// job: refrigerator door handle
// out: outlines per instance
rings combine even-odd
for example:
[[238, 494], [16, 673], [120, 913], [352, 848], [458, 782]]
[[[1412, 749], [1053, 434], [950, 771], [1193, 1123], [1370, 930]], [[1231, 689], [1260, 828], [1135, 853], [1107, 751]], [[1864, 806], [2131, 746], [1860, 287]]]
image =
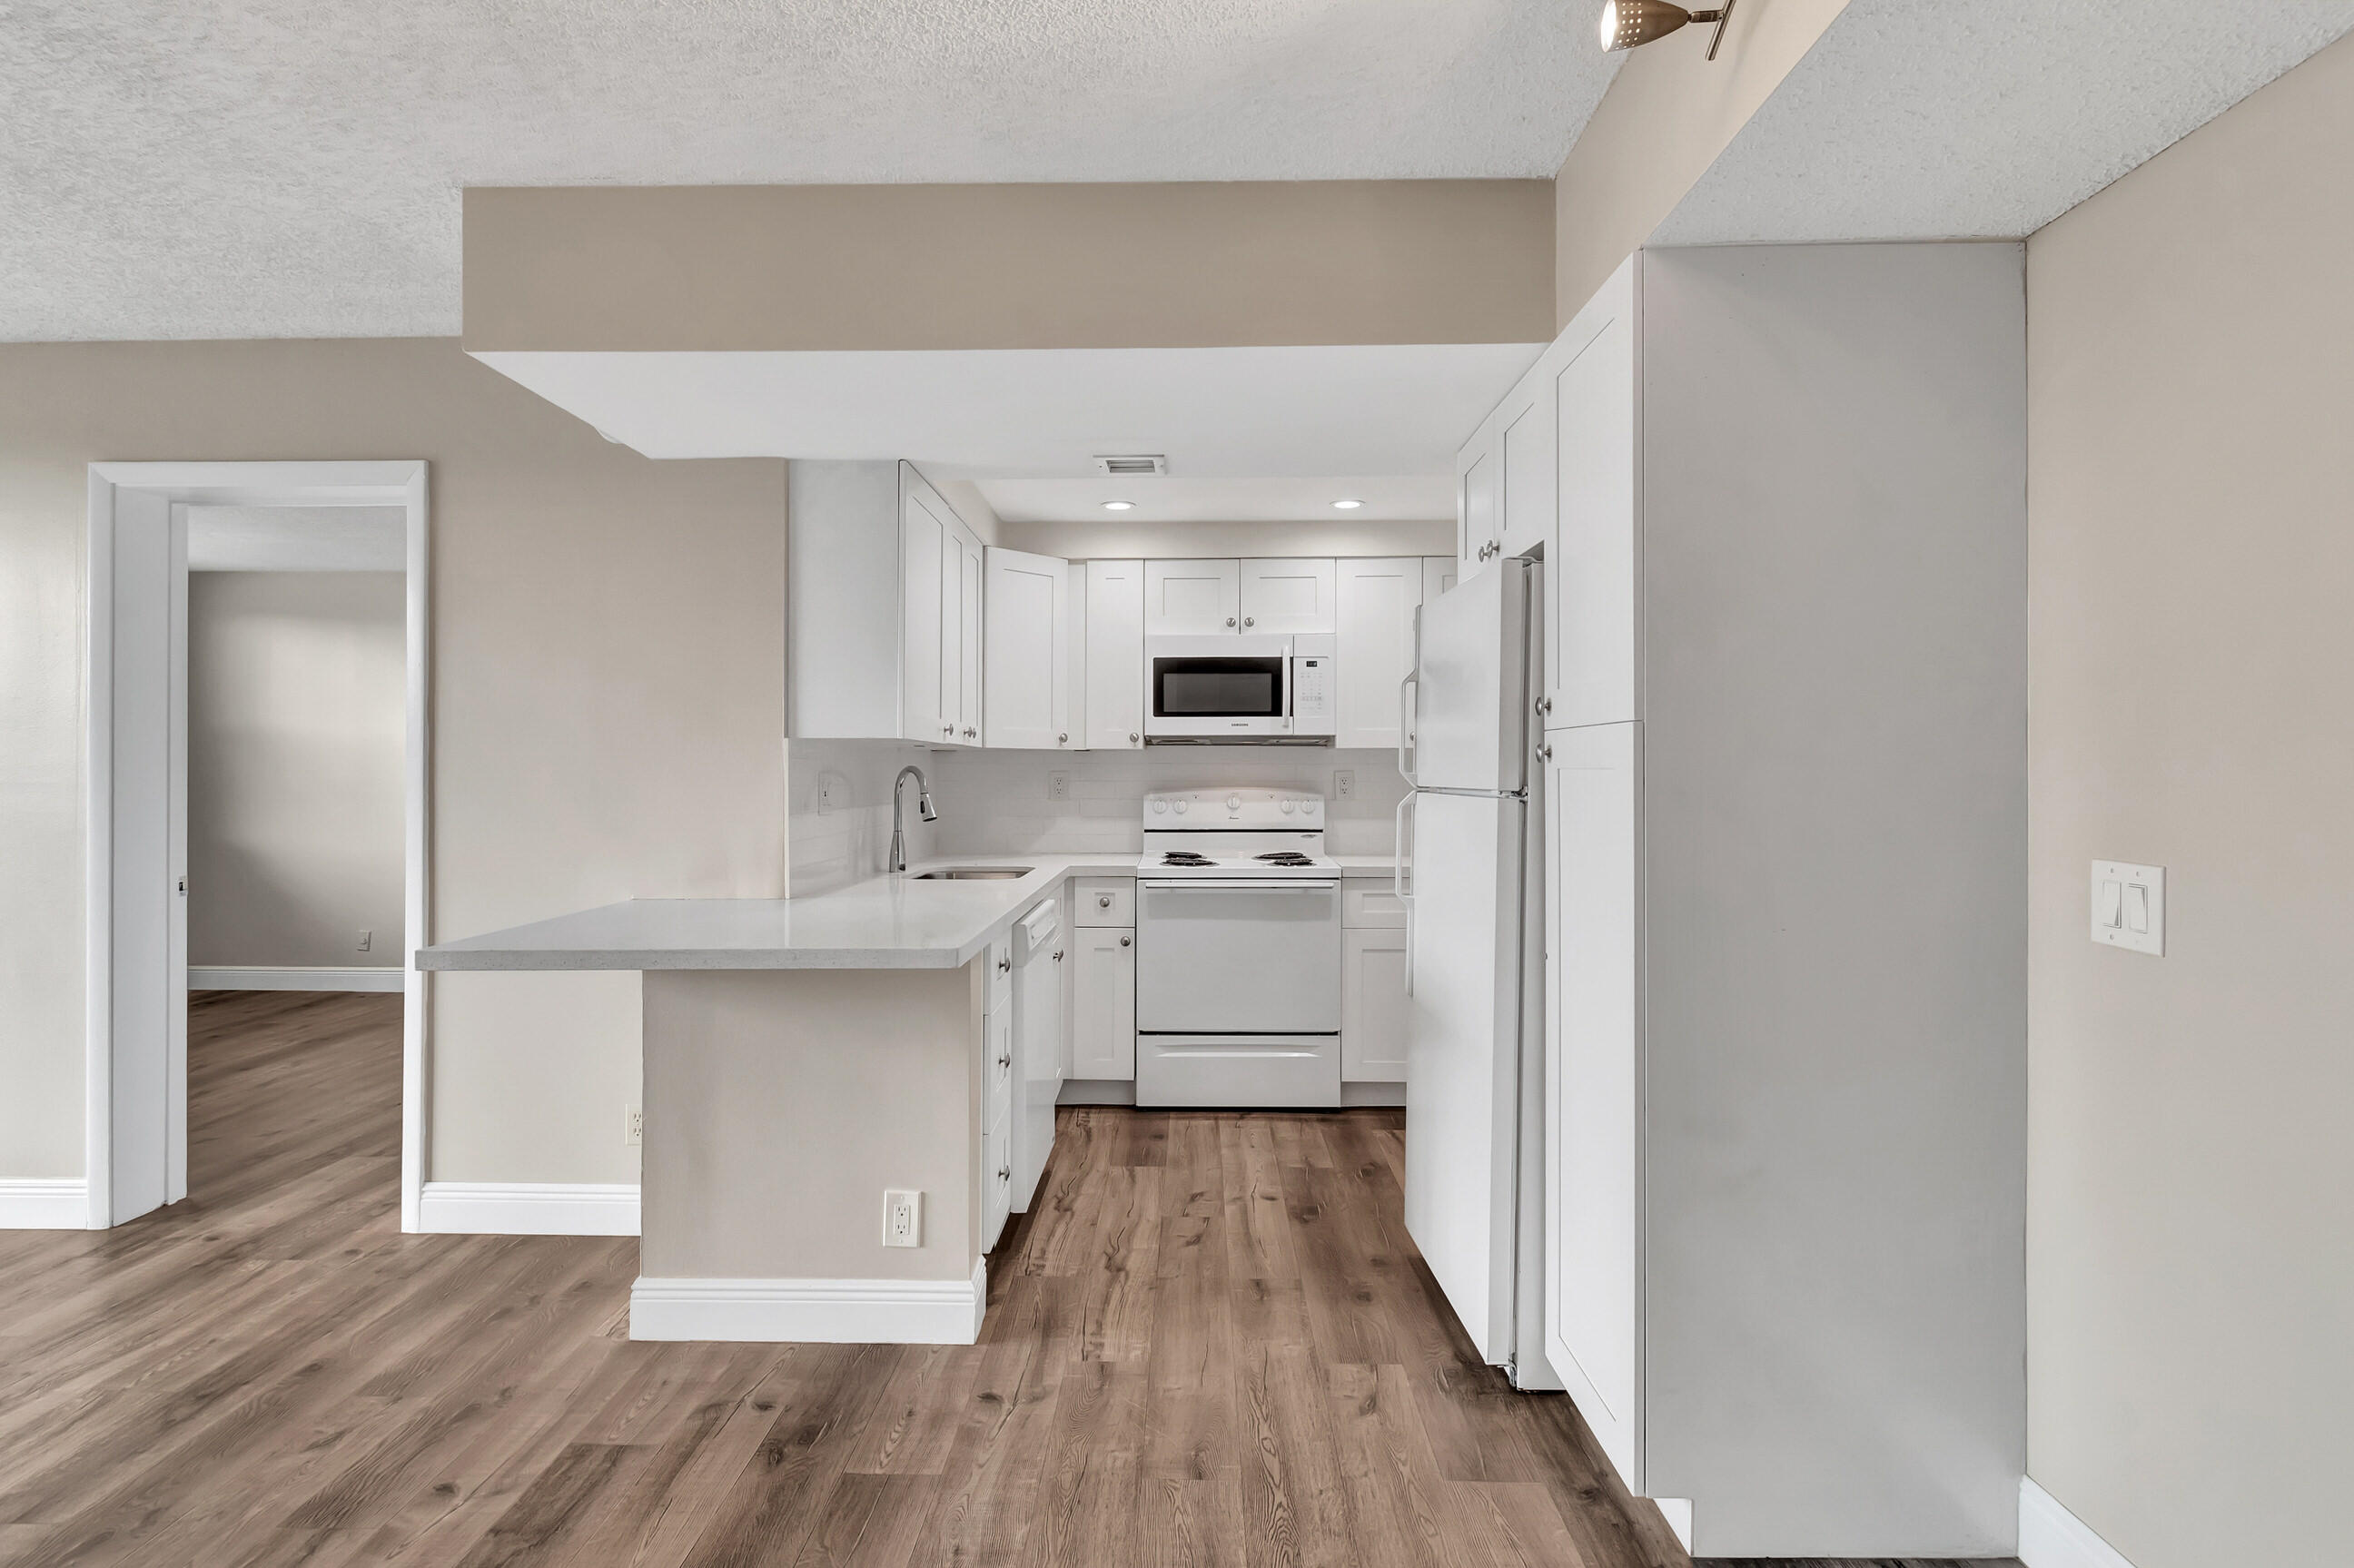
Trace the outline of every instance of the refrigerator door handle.
[[1407, 836], [1406, 829], [1416, 793], [1410, 790], [1399, 800], [1394, 825], [1393, 890], [1404, 907], [1406, 920], [1405, 952], [1405, 992], [1410, 998], [1413, 994], [1413, 895], [1408, 889], [1405, 873]]
[[1417, 787], [1415, 773], [1416, 760], [1411, 754], [1417, 749], [1413, 743], [1414, 704], [1407, 697], [1410, 691], [1418, 692], [1418, 670], [1410, 671], [1399, 683], [1400, 719], [1398, 750], [1398, 770], [1410, 788]]

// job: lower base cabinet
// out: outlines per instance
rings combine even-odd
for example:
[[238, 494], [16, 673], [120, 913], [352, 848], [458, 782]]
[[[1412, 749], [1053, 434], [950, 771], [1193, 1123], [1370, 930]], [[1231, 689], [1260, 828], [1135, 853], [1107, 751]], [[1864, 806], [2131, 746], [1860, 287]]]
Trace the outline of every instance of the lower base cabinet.
[[1081, 1080], [1131, 1081], [1136, 1074], [1136, 958], [1134, 928], [1097, 927], [1077, 928], [1068, 934], [1075, 963], [1071, 1020], [1072, 1054], [1070, 1077]]
[[1341, 1077], [1345, 1083], [1404, 1083], [1406, 1076], [1407, 957], [1408, 938], [1404, 906], [1386, 887], [1378, 890], [1352, 890], [1343, 902], [1342, 963]]
[[[1012, 1208], [1014, 1154], [1012, 1142], [1014, 1077], [1013, 1010], [1008, 991], [997, 989], [984, 1025], [984, 1077], [983, 1120], [986, 1128], [981, 1145], [979, 1247], [984, 1253], [996, 1246]], [[993, 944], [988, 959], [993, 968], [1005, 960], [1004, 943]]]

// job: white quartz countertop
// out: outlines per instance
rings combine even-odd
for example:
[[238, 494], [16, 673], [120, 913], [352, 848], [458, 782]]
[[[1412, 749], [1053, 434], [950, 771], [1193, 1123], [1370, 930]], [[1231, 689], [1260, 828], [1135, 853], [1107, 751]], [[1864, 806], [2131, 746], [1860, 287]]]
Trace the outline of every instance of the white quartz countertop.
[[[628, 900], [419, 949], [418, 967], [429, 971], [961, 968], [1009, 929], [1016, 918], [1071, 875], [1134, 875], [1138, 858], [1133, 852], [1087, 854], [975, 853], [918, 863], [913, 872], [947, 865], [1018, 864], [1033, 868], [1018, 880], [917, 880], [912, 874], [879, 876], [832, 892], [797, 899], [725, 898]], [[1389, 876], [1392, 863], [1386, 856], [1339, 856], [1344, 877]]]

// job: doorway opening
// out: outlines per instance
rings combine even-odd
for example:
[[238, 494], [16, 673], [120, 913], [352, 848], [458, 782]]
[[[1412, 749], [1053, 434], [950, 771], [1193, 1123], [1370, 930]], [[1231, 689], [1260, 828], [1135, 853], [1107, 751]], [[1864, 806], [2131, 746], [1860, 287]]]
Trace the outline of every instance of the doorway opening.
[[[429, 942], [429, 620], [427, 464], [407, 462], [94, 463], [90, 471], [87, 777], [88, 1026], [87, 1224], [105, 1229], [188, 1195], [188, 1004], [193, 955], [202, 987], [398, 991], [401, 1015], [401, 1206], [403, 1229], [415, 1231], [427, 1155], [427, 979], [414, 968], [414, 949]], [[190, 951], [192, 870], [231, 884], [240, 876], [209, 821], [190, 821], [190, 745], [216, 769], [207, 724], [220, 717], [216, 692], [202, 693], [191, 726], [191, 567], [209, 661], [262, 660], [308, 689], [266, 701], [355, 705], [355, 681], [378, 681], [374, 720], [351, 712], [360, 749], [388, 757], [398, 724], [398, 776], [356, 837], [376, 841], [364, 891], [280, 888], [266, 896], [216, 900]], [[289, 573], [366, 573], [316, 596], [347, 624], [295, 635], [345, 645], [340, 678], [316, 648], [260, 647], [253, 630], [296, 586]], [[346, 905], [386, 914], [335, 915], [350, 954], [304, 946], [289, 923]], [[352, 837], [350, 824], [292, 821], [285, 801], [259, 802], [271, 832]], [[387, 649], [397, 619], [399, 650], [398, 715], [384, 712]], [[385, 853], [398, 810], [398, 907]], [[198, 787], [200, 810], [217, 811], [214, 778]], [[256, 778], [274, 771], [268, 758], [246, 763]], [[239, 951], [272, 961], [222, 960]], [[192, 869], [191, 841], [207, 847]], [[269, 882], [266, 865], [243, 880]]]

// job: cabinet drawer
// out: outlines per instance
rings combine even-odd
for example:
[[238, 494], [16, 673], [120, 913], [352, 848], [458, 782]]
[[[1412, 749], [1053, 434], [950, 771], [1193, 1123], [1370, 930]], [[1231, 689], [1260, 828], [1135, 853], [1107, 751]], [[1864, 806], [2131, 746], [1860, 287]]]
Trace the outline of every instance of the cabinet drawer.
[[1406, 908], [1387, 880], [1359, 887], [1343, 883], [1343, 927], [1349, 928], [1403, 928], [1406, 924]]
[[984, 966], [984, 998], [982, 1006], [985, 1012], [993, 1012], [1006, 1005], [1011, 994], [1012, 945], [1010, 935], [991, 942], [984, 951], [981, 960]]
[[1084, 877], [1075, 879], [1072, 901], [1074, 911], [1073, 923], [1081, 927], [1132, 927], [1135, 924], [1135, 883], [1133, 877]]
[[1013, 1100], [1013, 1009], [1008, 1005], [993, 1009], [987, 1016], [984, 1032], [984, 1126], [1003, 1119]]

